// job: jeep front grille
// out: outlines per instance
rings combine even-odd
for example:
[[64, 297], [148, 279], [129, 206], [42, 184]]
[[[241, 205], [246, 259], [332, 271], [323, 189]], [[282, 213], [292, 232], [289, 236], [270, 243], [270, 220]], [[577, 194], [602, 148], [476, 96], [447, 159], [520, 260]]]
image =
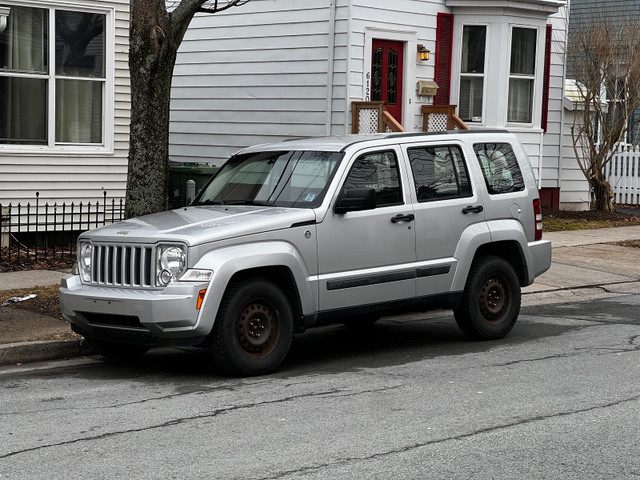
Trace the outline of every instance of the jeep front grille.
[[91, 280], [91, 284], [98, 285], [124, 287], [153, 287], [153, 280], [154, 276], [153, 247], [149, 246], [117, 245], [108, 245], [94, 244]]

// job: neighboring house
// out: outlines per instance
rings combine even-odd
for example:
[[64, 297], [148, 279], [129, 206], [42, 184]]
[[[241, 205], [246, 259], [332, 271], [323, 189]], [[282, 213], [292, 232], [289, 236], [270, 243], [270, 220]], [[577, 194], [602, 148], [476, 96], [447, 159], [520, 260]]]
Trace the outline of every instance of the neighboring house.
[[[580, 28], [584, 25], [589, 25], [594, 19], [599, 20], [606, 19], [615, 22], [619, 20], [628, 21], [632, 19], [636, 24], [640, 24], [640, 0], [571, 0], [571, 8], [569, 20], [569, 41], [568, 48], [571, 49], [571, 32]], [[629, 120], [631, 124], [635, 124], [630, 128], [624, 143], [632, 144], [636, 146], [640, 145], [640, 109], [637, 109], [633, 114]], [[568, 67], [567, 74], [567, 78], [572, 79], [573, 77], [570, 67]]]
[[[561, 203], [565, 208], [580, 209], [586, 209], [590, 208], [591, 196], [589, 186], [582, 172], [579, 167], [573, 150], [571, 130], [575, 112], [584, 108], [583, 101], [581, 97], [569, 64], [566, 75], [564, 106], [564, 133], [562, 141], [563, 163], [563, 172], [561, 186]], [[640, 20], [640, 0], [570, 0], [569, 26], [567, 34], [567, 55], [571, 55], [572, 41], [572, 33], [577, 32], [582, 28], [590, 25], [593, 21], [608, 20], [616, 21], [633, 19]], [[635, 168], [610, 166], [615, 173], [616, 185], [612, 184], [616, 197], [620, 199], [629, 199], [628, 194], [637, 190], [637, 179], [633, 179]], [[640, 125], [636, 125], [628, 133], [624, 143], [638, 145], [640, 142]], [[640, 108], [629, 119], [633, 123], [640, 120]], [[612, 165], [631, 160], [613, 157]], [[636, 188], [628, 188], [632, 183]], [[606, 97], [601, 100], [606, 102]], [[638, 198], [637, 194], [632, 198]], [[615, 179], [611, 176], [610, 181]]]
[[[422, 105], [457, 105], [457, 114], [472, 128], [505, 128], [517, 134], [525, 146], [537, 176], [544, 202], [557, 207], [561, 201], [559, 189], [563, 181], [562, 142], [565, 29], [568, 9], [564, 0], [407, 0], [392, 2], [356, 0], [253, 0], [246, 5], [215, 15], [195, 17], [180, 49], [173, 82], [171, 116], [170, 158], [179, 162], [206, 162], [217, 166], [240, 147], [292, 137], [351, 133], [353, 101], [387, 100], [389, 113], [408, 131], [423, 130]], [[418, 95], [417, 83], [435, 81], [438, 87], [436, 95]], [[422, 60], [418, 51], [421, 45], [431, 52], [428, 60]]]
[[8, 204], [35, 205], [37, 191], [41, 203], [102, 202], [104, 192], [111, 198], [119, 199], [124, 196], [126, 182], [130, 108], [128, 59], [129, 0], [80, 0], [74, 2], [51, 0], [0, 0], [0, 132], [0, 203], [4, 208]]

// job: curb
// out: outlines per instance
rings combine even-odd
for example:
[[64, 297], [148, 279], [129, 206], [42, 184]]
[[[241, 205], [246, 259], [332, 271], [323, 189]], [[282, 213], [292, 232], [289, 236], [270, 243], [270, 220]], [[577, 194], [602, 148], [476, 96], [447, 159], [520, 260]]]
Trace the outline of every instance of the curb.
[[82, 339], [75, 340], [61, 340], [21, 342], [4, 344], [0, 344], [0, 365], [6, 365], [22, 363], [26, 363], [75, 357], [83, 355], [90, 355], [94, 353], [87, 343]]

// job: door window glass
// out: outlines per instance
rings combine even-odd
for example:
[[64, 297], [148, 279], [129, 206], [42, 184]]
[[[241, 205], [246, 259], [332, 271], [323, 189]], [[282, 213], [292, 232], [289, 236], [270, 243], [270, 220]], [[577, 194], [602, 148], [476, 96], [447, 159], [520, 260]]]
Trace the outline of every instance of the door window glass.
[[491, 194], [499, 194], [520, 191], [524, 190], [524, 180], [515, 154], [511, 146], [506, 143], [492, 144], [475, 144], [474, 149], [479, 162], [482, 169], [488, 191]]
[[344, 190], [368, 188], [373, 188], [376, 193], [376, 201], [377, 207], [402, 204], [403, 202], [396, 156], [393, 151], [385, 151], [365, 154], [357, 159], [354, 163], [349, 173], [344, 185]]
[[408, 153], [416, 190], [418, 202], [422, 202], [472, 196], [472, 191], [468, 174], [460, 148], [456, 146], [423, 146], [425, 147], [409, 148]]

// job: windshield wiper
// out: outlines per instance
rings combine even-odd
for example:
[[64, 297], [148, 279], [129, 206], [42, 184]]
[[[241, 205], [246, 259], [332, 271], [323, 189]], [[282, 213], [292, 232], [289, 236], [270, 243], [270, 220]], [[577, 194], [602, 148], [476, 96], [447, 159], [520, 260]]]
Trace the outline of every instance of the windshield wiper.
[[270, 206], [274, 205], [270, 202], [263, 201], [257, 200], [251, 200], [246, 199], [242, 200], [230, 200], [223, 203], [226, 205], [245, 205], [266, 206]]

